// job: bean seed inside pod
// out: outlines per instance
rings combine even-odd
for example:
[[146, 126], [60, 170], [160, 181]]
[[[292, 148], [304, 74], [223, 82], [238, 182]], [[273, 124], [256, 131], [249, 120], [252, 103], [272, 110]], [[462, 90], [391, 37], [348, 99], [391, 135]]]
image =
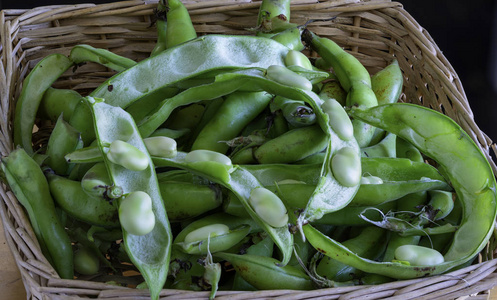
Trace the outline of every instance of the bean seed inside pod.
[[152, 207], [152, 201], [149, 195], [142, 191], [137, 191], [130, 193], [121, 200], [119, 206], [119, 219], [122, 227], [129, 233], [135, 235], [145, 235], [152, 231], [155, 225], [155, 216]]
[[114, 140], [110, 145], [107, 154], [107, 158], [112, 162], [120, 165], [130, 170], [135, 171], [141, 171], [146, 169], [149, 164], [149, 160], [147, 155], [134, 146], [126, 142], [119, 140]]
[[157, 136], [153, 137], [149, 137], [144, 139], [143, 140], [148, 151], [151, 156], [155, 156], [169, 158], [174, 158], [177, 154], [177, 144], [175, 140], [171, 138], [163, 136]]
[[287, 67], [294, 66], [299, 66], [306, 69], [312, 70], [313, 68], [311, 63], [309, 59], [302, 52], [294, 50], [290, 50], [285, 57], [285, 64]]
[[413, 266], [432, 266], [440, 264], [444, 262], [444, 258], [442, 254], [436, 250], [429, 248], [421, 246], [415, 245], [404, 245], [399, 247], [395, 251], [395, 259], [402, 261], [407, 261]]
[[337, 100], [330, 98], [325, 98], [323, 103], [321, 107], [325, 113], [329, 116], [329, 124], [330, 126], [342, 140], [348, 141], [354, 137], [354, 131], [352, 123], [346, 112], [342, 106]]
[[201, 241], [206, 240], [213, 237], [223, 235], [229, 233], [230, 230], [229, 227], [224, 224], [213, 224], [205, 226], [204, 226], [192, 231], [185, 236], [184, 242], [187, 244]]
[[209, 150], [194, 150], [190, 152], [185, 156], [185, 160], [189, 162], [197, 162], [210, 161], [217, 162], [224, 165], [229, 166], [233, 165], [232, 164], [231, 159], [225, 155], [218, 152], [213, 151]]
[[281, 84], [298, 88], [305, 90], [312, 90], [312, 84], [307, 78], [303, 77], [283, 66], [277, 65], [272, 65], [267, 68], [266, 76], [270, 79], [275, 81]]
[[252, 190], [248, 201], [250, 205], [261, 219], [271, 226], [276, 228], [281, 227], [287, 225], [288, 221], [288, 214], [286, 208], [280, 198], [275, 194], [269, 190], [265, 188], [260, 187]]
[[331, 168], [335, 177], [339, 183], [347, 187], [352, 187], [359, 184], [361, 181], [361, 160], [357, 152], [353, 148], [349, 147], [343, 147], [336, 152], [332, 159], [331, 164]]
[[382, 184], [383, 182], [383, 180], [379, 177], [371, 175], [369, 175], [361, 177], [361, 184]]

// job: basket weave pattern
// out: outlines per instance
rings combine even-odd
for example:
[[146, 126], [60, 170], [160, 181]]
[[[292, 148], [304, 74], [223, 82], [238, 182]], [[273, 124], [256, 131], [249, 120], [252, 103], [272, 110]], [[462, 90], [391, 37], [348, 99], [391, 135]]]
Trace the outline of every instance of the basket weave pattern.
[[[405, 79], [401, 101], [410, 102], [432, 108], [451, 117], [472, 137], [487, 157], [495, 174], [497, 167], [489, 153], [496, 150], [488, 136], [480, 130], [474, 121], [471, 109], [458, 76], [429, 35], [403, 8], [400, 3], [383, 0], [370, 1], [350, 0], [292, 0], [292, 22], [302, 24], [311, 19], [327, 19], [335, 15], [336, 20], [314, 22], [307, 28], [321, 36], [331, 38], [353, 54], [373, 73], [386, 66], [393, 57], [397, 58]], [[82, 43], [109, 50], [137, 61], [147, 58], [157, 39], [153, 13], [158, 1], [124, 1], [100, 5], [86, 4], [41, 7], [30, 10], [5, 10], [0, 12], [0, 151], [2, 156], [7, 155], [13, 150], [12, 133], [12, 118], [15, 102], [20, 93], [23, 80], [39, 59], [51, 53], [68, 54], [72, 46]], [[489, 246], [479, 257], [480, 263], [443, 275], [426, 278], [400, 281], [374, 286], [359, 286], [303, 291], [279, 290], [252, 292], [218, 291], [218, 298], [241, 299], [271, 298], [294, 299], [394, 299], [448, 299], [477, 294], [474, 299], [486, 299], [485, 291], [497, 285], [497, 259], [493, 260], [493, 247]], [[28, 219], [22, 207], [7, 187], [1, 186], [0, 212], [7, 240], [20, 270], [29, 298], [38, 299], [66, 299], [76, 297], [115, 299], [148, 299], [149, 292], [80, 279], [76, 280], [61, 280], [43, 256]], [[214, 33], [231, 34], [251, 34], [246, 28], [254, 27], [261, 1], [243, 0], [184, 0], [199, 35]], [[88, 63], [74, 71], [68, 71], [53, 85], [58, 88], [71, 88], [85, 95], [114, 73], [101, 66]], [[208, 298], [208, 292], [197, 292], [173, 290], [163, 290], [160, 297], [179, 299]], [[42, 133], [37, 138], [44, 139]]]

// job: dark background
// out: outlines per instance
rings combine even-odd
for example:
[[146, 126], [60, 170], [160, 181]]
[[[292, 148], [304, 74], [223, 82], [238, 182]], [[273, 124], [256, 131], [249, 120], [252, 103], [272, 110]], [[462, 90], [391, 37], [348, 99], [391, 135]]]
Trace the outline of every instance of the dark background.
[[[462, 83], [475, 116], [475, 120], [481, 130], [488, 134], [493, 141], [497, 141], [497, 123], [494, 118], [497, 118], [497, 25], [494, 20], [497, 16], [497, 12], [494, 0], [455, 1], [451, 0], [400, 0], [406, 10], [417, 20], [419, 24], [427, 30], [443, 53], [454, 68]], [[85, 2], [80, 0], [16, 0], [0, 0], [0, 9], [15, 8], [32, 8], [38, 6], [54, 4], [72, 4]], [[88, 0], [87, 2], [100, 3], [112, 2], [112, 0]]]

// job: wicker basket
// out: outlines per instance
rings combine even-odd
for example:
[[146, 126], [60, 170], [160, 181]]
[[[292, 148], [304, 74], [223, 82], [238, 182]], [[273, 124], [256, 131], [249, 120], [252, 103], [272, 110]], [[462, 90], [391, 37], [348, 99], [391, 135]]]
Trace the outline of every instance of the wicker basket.
[[[349, 0], [294, 0], [292, 4], [291, 22], [303, 24], [310, 19], [323, 19], [336, 16], [334, 21], [313, 23], [308, 27], [318, 35], [328, 37], [342, 45], [353, 54], [373, 73], [384, 67], [393, 55], [397, 58], [404, 74], [405, 86], [401, 100], [426, 106], [442, 112], [458, 122], [481, 148], [490, 162], [495, 173], [497, 169], [489, 153], [495, 150], [490, 139], [475, 125], [472, 112], [458, 76], [429, 35], [403, 8], [400, 3], [383, 0], [371, 1]], [[82, 43], [108, 49], [138, 61], [147, 57], [155, 45], [156, 37], [153, 14], [157, 1], [126, 1], [100, 5], [88, 4], [39, 7], [31, 10], [5, 10], [0, 12], [0, 65], [0, 149], [2, 156], [12, 152], [12, 112], [22, 86], [22, 81], [40, 58], [54, 52], [68, 54], [72, 46]], [[493, 259], [493, 247], [488, 246], [479, 257], [480, 263], [443, 275], [426, 278], [393, 282], [376, 286], [358, 286], [307, 291], [277, 290], [253, 292], [218, 291], [218, 298], [241, 299], [269, 298], [298, 299], [450, 299], [472, 295], [477, 299], [486, 299], [488, 290], [497, 285], [497, 259]], [[2, 185], [1, 192], [0, 210], [7, 240], [21, 273], [29, 298], [40, 299], [95, 298], [116, 299], [149, 299], [147, 291], [84, 280], [61, 280], [43, 256], [30, 224], [23, 209], [8, 188]], [[254, 26], [261, 1], [243, 0], [184, 0], [198, 33], [250, 34], [245, 29]], [[60, 88], [71, 88], [85, 94], [111, 75], [111, 71], [100, 66], [89, 64], [64, 74], [53, 86]], [[162, 298], [208, 298], [208, 292], [162, 290]]]

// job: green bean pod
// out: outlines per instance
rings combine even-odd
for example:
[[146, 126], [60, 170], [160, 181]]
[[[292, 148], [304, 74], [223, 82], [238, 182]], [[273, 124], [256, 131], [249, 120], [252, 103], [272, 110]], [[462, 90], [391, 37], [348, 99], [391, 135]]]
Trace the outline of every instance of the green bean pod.
[[61, 278], [66, 279], [73, 279], [73, 253], [70, 240], [55, 210], [54, 201], [50, 193], [48, 182], [39, 166], [28, 154], [22, 147], [10, 153], [7, 157], [2, 158], [2, 170], [11, 189], [19, 201], [27, 211], [31, 223], [44, 255], [50, 262]]
[[103, 161], [97, 163], [90, 168], [86, 172], [81, 180], [81, 186], [83, 190], [88, 196], [108, 200], [116, 199], [122, 196], [123, 192], [122, 188], [118, 186], [114, 186], [107, 170], [105, 163]]
[[170, 116], [164, 124], [164, 126], [173, 129], [181, 129], [186, 128], [191, 130], [197, 126], [201, 119], [203, 115], [205, 108], [204, 104], [198, 103], [192, 103], [183, 107], [179, 107], [173, 111], [172, 111]]
[[403, 77], [402, 72], [396, 59], [394, 59], [389, 65], [372, 76], [371, 81], [371, 87], [375, 94], [379, 105], [384, 104], [397, 102], [402, 92], [403, 82]]
[[60, 54], [52, 54], [40, 60], [31, 71], [23, 82], [21, 93], [15, 107], [14, 124], [13, 128], [14, 132], [13, 136], [14, 144], [22, 146], [28, 154], [33, 154], [32, 137], [32, 133], [35, 120], [39, 106], [45, 91], [49, 89], [53, 82], [57, 80], [61, 75], [73, 65], [73, 62], [65, 56]]
[[272, 32], [272, 33], [280, 31], [282, 26], [285, 26], [285, 24], [289, 24], [290, 14], [290, 0], [263, 0], [259, 9], [257, 21], [257, 26], [263, 29], [257, 34], [263, 34], [267, 32]]
[[[453, 121], [449, 118], [432, 110], [417, 105], [396, 103], [384, 105], [368, 109], [352, 108], [349, 112], [351, 116], [368, 122], [372, 125], [389, 131], [414, 144], [421, 152], [435, 160], [451, 182], [462, 205], [462, 221], [454, 236], [452, 243], [444, 256], [444, 262], [436, 265], [423, 267], [409, 266], [398, 263], [380, 263], [366, 260], [345, 249], [337, 242], [324, 236], [309, 225], [304, 226], [304, 232], [311, 243], [326, 255], [332, 255], [336, 259], [370, 273], [376, 273], [394, 278], [405, 279], [441, 273], [466, 263], [475, 257], [486, 245], [494, 229], [494, 223], [497, 211], [496, 202], [495, 178], [488, 162], [478, 147], [464, 131]], [[460, 157], [464, 152], [464, 158]]]
[[413, 162], [407, 159], [377, 158], [372, 159], [362, 160], [363, 164], [364, 174], [376, 176], [381, 178], [381, 183], [373, 184], [364, 184], [360, 187], [351, 204], [354, 205], [374, 205], [398, 199], [408, 194], [429, 190], [434, 190], [438, 189], [445, 190], [452, 190], [443, 176], [433, 167], [425, 163], [417, 162]]
[[[230, 229], [226, 226], [228, 230], [227, 232], [222, 232], [213, 235], [209, 233], [207, 236], [199, 237], [195, 239], [188, 239], [189, 235], [186, 236], [184, 241], [175, 239], [174, 245], [180, 247], [183, 252], [190, 254], [205, 255], [208, 253], [214, 253], [228, 250], [228, 249], [237, 244], [249, 233], [251, 227], [248, 225], [243, 225], [238, 227]], [[204, 230], [204, 227], [197, 229], [198, 230]], [[190, 232], [190, 234], [194, 234], [196, 232]], [[215, 225], [212, 224], [205, 227]]]
[[[252, 245], [246, 249], [245, 254], [263, 256], [267, 257], [271, 257], [273, 253], [273, 248], [274, 244], [270, 237], [264, 236], [259, 237], [260, 241], [257, 241]], [[253, 291], [257, 290], [256, 288], [242, 278], [239, 273], [235, 273], [233, 280], [232, 290], [236, 290], [238, 291], [245, 290], [243, 291], [249, 290]], [[254, 238], [250, 241], [253, 242]], [[258, 233], [257, 236], [261, 236]]]
[[189, 129], [180, 129], [174, 130], [176, 129], [163, 128], [159, 128], [150, 135], [150, 137], [162, 136], [165, 137], [171, 138], [176, 140], [186, 136], [187, 135], [192, 131]]
[[438, 220], [442, 219], [446, 217], [451, 213], [455, 206], [452, 192], [437, 190], [428, 191], [430, 200], [428, 204], [435, 214], [434, 220]]
[[90, 224], [106, 227], [119, 227], [119, 221], [117, 215], [117, 206], [101, 198], [94, 197], [90, 196], [83, 190], [79, 181], [74, 181], [58, 175], [47, 172], [46, 175], [48, 179], [51, 194], [58, 205], [72, 217]]
[[179, 152], [177, 156], [173, 159], [160, 158], [162, 159], [154, 158], [155, 166], [169, 166], [189, 170], [225, 187], [234, 193], [240, 200], [251, 217], [272, 239], [282, 253], [282, 264], [286, 264], [291, 257], [292, 251], [291, 246], [293, 242], [293, 237], [286, 226], [278, 227], [274, 227], [265, 222], [249, 204], [249, 200], [252, 190], [261, 186], [258, 180], [249, 172], [239, 165], [229, 173], [219, 176], [218, 172], [213, 172], [211, 168], [200, 168], [189, 163], [185, 158], [188, 154]]
[[263, 164], [272, 163], [289, 163], [297, 161], [315, 153], [320, 152], [326, 148], [328, 140], [326, 135], [323, 132], [320, 127], [316, 125], [312, 125], [291, 130], [276, 138], [268, 141], [259, 147], [254, 152], [254, 156], [258, 162]]
[[293, 26], [295, 27], [288, 28], [271, 36], [271, 40], [272, 39], [278, 42], [292, 50], [297, 51], [301, 51], [305, 49], [305, 47], [302, 42], [301, 38], [301, 34], [303, 30], [303, 27], [299, 26]]
[[419, 150], [413, 145], [405, 140], [401, 138], [397, 138], [396, 141], [396, 157], [403, 158], [407, 158], [413, 161], [423, 162], [424, 160], [423, 156]]
[[397, 157], [396, 144], [397, 146], [397, 136], [388, 132], [383, 139], [379, 142], [373, 145], [367, 147], [361, 148], [361, 155], [364, 157], [389, 157], [393, 158]]
[[180, 44], [191, 40], [196, 38], [197, 34], [193, 25], [188, 11], [184, 5], [180, 0], [165, 0], [166, 2], [167, 12], [166, 16], [167, 20], [167, 25], [165, 38], [165, 42], [166, 48], [170, 48]]
[[[301, 38], [324, 59], [331, 64], [341, 85], [347, 93], [347, 97], [346, 102], [347, 106], [362, 106], [371, 107], [379, 105], [375, 94], [371, 88], [371, 79], [369, 74], [365, 67], [352, 55], [344, 50], [330, 39], [319, 37], [308, 30], [304, 30]], [[354, 135], [360, 147], [364, 147], [368, 145], [374, 133], [375, 129], [370, 125], [357, 120], [353, 120], [354, 128]]]
[[284, 266], [279, 266], [279, 261], [274, 258], [256, 255], [248, 255], [250, 254], [241, 255], [226, 253], [216, 253], [215, 256], [228, 261], [234, 266], [238, 274], [245, 280], [253, 286], [260, 290], [269, 289], [281, 289], [304, 290], [308, 290], [313, 289], [313, 284], [309, 277], [300, 269], [296, 267], [288, 265]]
[[[114, 268], [111, 263], [104, 254], [100, 247], [102, 245], [96, 245], [103, 240], [96, 240], [89, 235], [91, 228], [87, 231], [80, 226], [82, 224], [75, 223], [74, 226], [69, 226], [68, 233], [70, 238], [72, 242], [74, 242], [79, 246], [86, 248], [93, 255], [99, 260], [101, 266], [107, 267], [113, 271], [117, 271]], [[118, 239], [122, 239], [122, 234], [121, 236], [117, 235], [118, 236], [113, 236]], [[116, 242], [115, 238], [112, 242]]]
[[354, 56], [347, 52], [330, 39], [320, 37], [308, 30], [304, 30], [302, 34], [302, 38], [306, 44], [308, 44], [313, 49], [327, 62], [332, 66], [337, 77], [341, 85], [346, 92], [350, 92], [353, 86], [354, 86], [363, 84], [371, 88], [371, 79], [369, 74], [365, 68]]
[[[153, 95], [162, 89], [170, 87], [179, 82], [213, 71], [256, 67], [265, 68], [274, 64], [284, 65], [284, 57], [288, 51], [288, 48], [275, 41], [264, 38], [240, 36], [207, 35], [168, 49], [155, 56], [140, 62], [134, 66], [113, 76], [102, 84], [91, 93], [91, 97], [102, 98], [110, 105], [126, 108], [136, 101], [144, 97]], [[94, 139], [94, 133], [91, 123], [85, 122], [92, 115], [86, 105], [78, 105], [73, 114], [72, 119], [79, 120], [77, 129], [81, 132], [86, 145]], [[241, 48], [251, 60], [233, 60]], [[181, 72], [170, 72], [171, 69], [184, 71]]]
[[281, 109], [283, 115], [289, 124], [296, 127], [300, 127], [312, 125], [316, 122], [316, 116], [314, 112], [305, 102], [301, 101], [292, 100], [284, 97], [276, 96], [273, 100], [273, 104], [277, 107]]
[[[375, 260], [384, 251], [387, 236], [386, 234], [386, 230], [373, 226], [368, 226], [360, 230], [360, 235], [342, 242], [342, 245], [346, 247], [351, 251], [362, 257]], [[326, 256], [318, 263], [316, 270], [319, 275], [324, 276], [328, 279], [334, 281], [343, 282], [348, 281], [359, 275], [360, 271], [353, 267], [340, 262], [330, 257]]]
[[91, 146], [84, 147], [76, 150], [65, 155], [64, 157], [68, 163], [75, 163], [79, 164], [88, 163], [93, 163], [102, 162], [104, 159], [102, 154], [99, 148], [95, 145], [89, 145]]
[[222, 203], [220, 192], [211, 186], [205, 185], [199, 185], [192, 182], [164, 181], [159, 179], [159, 186], [165, 205], [169, 220], [172, 222], [177, 222], [193, 218], [219, 207]]
[[125, 70], [134, 66], [136, 62], [126, 57], [121, 56], [111, 51], [105, 49], [97, 48], [87, 45], [81, 44], [83, 45], [77, 45], [72, 48], [69, 57], [75, 64], [79, 64], [87, 62], [94, 62], [102, 65], [119, 72]]
[[67, 162], [65, 158], [65, 155], [83, 147], [83, 142], [80, 133], [78, 132], [64, 120], [63, 121], [62, 114], [57, 121], [48, 141], [46, 154], [48, 155], [47, 164], [49, 166], [59, 175], [68, 175], [74, 165]]
[[323, 98], [328, 98], [335, 99], [342, 107], [346, 105], [346, 100], [347, 94], [340, 84], [338, 80], [332, 80], [325, 83], [324, 83], [319, 93], [320, 97]]
[[156, 92], [141, 98], [133, 103], [126, 107], [126, 111], [131, 114], [133, 118], [137, 123], [144, 119], [150, 113], [165, 99], [172, 97], [178, 93], [179, 89], [176, 87], [165, 87]]
[[[361, 82], [362, 83], [353, 84], [349, 91], [347, 95], [346, 102], [347, 107], [355, 106], [372, 107], [379, 105], [378, 104], [376, 97], [370, 86], [366, 84]], [[354, 130], [354, 135], [360, 147], [365, 147], [369, 145], [375, 131], [375, 127], [356, 119], [352, 119], [353, 126]]]
[[155, 225], [151, 232], [145, 235], [134, 235], [123, 229], [123, 242], [128, 256], [144, 277], [150, 290], [152, 299], [158, 299], [160, 291], [163, 287], [168, 273], [172, 236], [170, 226], [159, 189], [154, 166], [148, 154], [145, 146], [132, 117], [121, 108], [109, 105], [98, 99], [87, 97], [88, 105], [92, 114], [98, 147], [103, 154], [109, 144], [124, 135], [128, 136], [127, 143], [146, 155], [148, 162], [148, 167], [139, 171], [129, 170], [118, 164], [111, 163], [105, 155], [104, 160], [114, 185], [123, 187], [123, 194], [143, 192], [150, 196], [151, 205], [155, 221]]
[[[304, 220], [319, 219], [326, 212], [337, 210], [348, 204], [357, 190], [358, 186], [350, 187], [346, 187], [342, 185], [334, 178], [330, 164], [331, 157], [336, 150], [345, 147], [353, 147], [359, 155], [359, 147], [354, 139], [347, 141], [340, 139], [337, 135], [330, 127], [328, 123], [328, 115], [324, 114], [320, 106], [322, 100], [313, 92], [282, 84], [267, 78], [261, 70], [253, 69], [249, 70], [242, 70], [235, 72], [225, 73], [217, 77], [214, 83], [185, 91], [191, 93], [187, 98], [186, 94], [180, 93], [178, 96], [182, 94], [183, 99], [177, 101], [192, 101], [192, 96], [196, 102], [196, 98], [200, 99], [201, 91], [212, 93], [211, 97], [218, 97], [229, 91], [227, 90], [257, 91], [264, 90], [269, 93], [272, 93], [298, 100], [302, 100], [310, 104], [318, 117], [318, 124], [328, 137], [328, 145], [326, 148], [325, 160], [322, 165], [323, 167], [320, 174], [320, 179], [305, 211], [299, 224], [303, 224]], [[150, 117], [149, 122], [142, 123], [143, 134], [150, 129], [160, 125], [172, 107], [169, 105], [174, 105], [172, 99], [164, 106], [158, 109], [157, 113]], [[330, 193], [339, 193], [344, 196], [331, 199], [325, 195]]]
[[215, 115], [212, 118], [203, 128], [199, 133], [191, 148], [192, 150], [199, 149], [205, 149], [215, 151], [222, 153], [226, 153], [229, 147], [225, 142], [234, 138], [241, 132], [244, 127], [265, 109], [272, 97], [270, 94], [263, 92], [236, 92], [227, 96]]
[[74, 252], [74, 270], [78, 273], [84, 275], [93, 275], [97, 274], [100, 267], [100, 263], [97, 257], [90, 250], [83, 246]]
[[50, 87], [45, 92], [43, 95], [38, 112], [38, 116], [40, 116], [43, 118], [47, 118], [55, 123], [61, 114], [65, 122], [69, 122], [70, 119], [74, 110], [77, 105], [81, 100], [82, 96], [77, 92], [73, 90], [67, 89], [58, 89]]
[[167, 29], [167, 8], [164, 2], [166, 0], [159, 0], [158, 3], [157, 8], [154, 12], [156, 19], [155, 24], [157, 32], [157, 41], [154, 47], [151, 52], [150, 56], [154, 56], [163, 51], [167, 49], [166, 41]]
[[256, 159], [254, 158], [253, 153], [254, 148], [250, 146], [249, 146], [235, 152], [231, 155], [231, 159], [234, 164], [253, 164], [257, 163]]

